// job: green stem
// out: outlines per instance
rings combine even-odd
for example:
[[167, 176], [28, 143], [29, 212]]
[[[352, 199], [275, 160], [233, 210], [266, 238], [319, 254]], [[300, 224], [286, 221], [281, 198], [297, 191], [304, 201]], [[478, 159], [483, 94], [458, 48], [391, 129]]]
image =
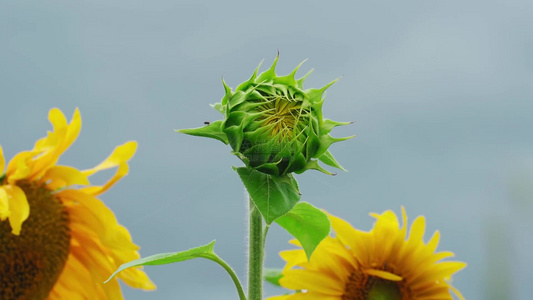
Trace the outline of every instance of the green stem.
[[266, 243], [266, 239], [268, 231], [270, 227], [270, 225], [268, 224], [266, 224], [263, 232], [263, 248], [265, 247]]
[[232, 279], [237, 289], [237, 291], [239, 295], [239, 300], [247, 300], [242, 286], [236, 274], [232, 268], [223, 260], [220, 257], [216, 256], [202, 256], [205, 258], [213, 261], [217, 263], [223, 267], [225, 269]]
[[248, 288], [248, 300], [262, 300], [262, 295], [263, 271], [264, 245], [263, 229], [262, 231], [263, 222], [261, 214], [250, 197], [249, 212], [250, 210], [249, 219], [249, 243]]

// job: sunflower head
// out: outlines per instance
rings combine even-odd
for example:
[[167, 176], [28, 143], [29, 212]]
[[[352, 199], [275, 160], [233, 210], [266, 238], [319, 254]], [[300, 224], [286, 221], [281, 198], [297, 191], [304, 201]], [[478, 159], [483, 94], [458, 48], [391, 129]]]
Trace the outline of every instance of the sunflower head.
[[[424, 299], [453, 299], [452, 293], [464, 300], [463, 296], [449, 283], [452, 275], [466, 266], [464, 262], [442, 261], [443, 259], [454, 256], [452, 252], [436, 252], [440, 236], [437, 230], [426, 244], [423, 240], [425, 229], [425, 220], [423, 216], [416, 217], [407, 235], [407, 217], [402, 207], [403, 225], [402, 227], [393, 211], [387, 211], [381, 214], [370, 214], [377, 219], [372, 231], [366, 232], [355, 229], [345, 221], [334, 216], [329, 215], [336, 237], [328, 237], [321, 242], [308, 262], [303, 249], [288, 250], [281, 252], [281, 256], [287, 263], [283, 271], [283, 276], [279, 281], [280, 285], [297, 292], [289, 295], [273, 297], [268, 300], [306, 300], [317, 299], [340, 300], [361, 300], [376, 299], [399, 300]], [[301, 246], [298, 242], [292, 241], [297, 246]]]
[[304, 81], [310, 73], [296, 80], [295, 75], [300, 66], [296, 67], [293, 72], [285, 76], [278, 76], [275, 71], [278, 56], [271, 67], [265, 72], [258, 74], [259, 66], [253, 74], [250, 79], [240, 84], [234, 91], [223, 82], [225, 95], [220, 102], [212, 106], [224, 115], [224, 119], [212, 123], [202, 128], [180, 130], [180, 132], [193, 135], [214, 138], [231, 145], [234, 153], [244, 162], [246, 166], [267, 174], [278, 176], [294, 172], [301, 173], [308, 169], [315, 169], [331, 174], [318, 165], [318, 161], [337, 168], [344, 170], [327, 149], [331, 144], [351, 138], [332, 138], [329, 133], [335, 126], [351, 124], [347, 122], [337, 122], [322, 118], [322, 106], [324, 102], [324, 91], [335, 82], [330, 83], [319, 89], [303, 89]]
[[[123, 299], [117, 279], [104, 286], [102, 282], [121, 264], [139, 257], [138, 248], [132, 241], [127, 229], [118, 223], [112, 211], [96, 198], [129, 172], [128, 161], [133, 156], [137, 146], [136, 142], [131, 141], [117, 147], [109, 157], [94, 168], [82, 171], [70, 166], [57, 165], [60, 155], [76, 140], [81, 128], [81, 118], [77, 108], [69, 124], [60, 109], [52, 109], [48, 115], [53, 128], [48, 135], [37, 141], [32, 150], [19, 152], [10, 160], [4, 174], [5, 160], [1, 146], [0, 149], [0, 299]], [[141, 269], [136, 268], [120, 277], [130, 286], [150, 290], [156, 287]], [[89, 177], [99, 171], [117, 167], [115, 175], [104, 185], [90, 185]]]

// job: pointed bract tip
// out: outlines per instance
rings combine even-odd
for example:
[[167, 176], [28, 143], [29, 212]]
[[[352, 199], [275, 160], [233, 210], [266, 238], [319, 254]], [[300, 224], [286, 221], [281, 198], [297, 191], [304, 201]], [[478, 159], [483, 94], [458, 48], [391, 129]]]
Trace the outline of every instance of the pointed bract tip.
[[304, 82], [314, 70], [314, 68], [311, 69], [311, 70], [307, 72], [304, 76], [298, 79], [297, 80], [298, 87], [301, 89], [303, 89], [303, 84]]
[[278, 54], [273, 62], [273, 64], [272, 65], [268, 71], [270, 71], [274, 72], [275, 75], [275, 69], [277, 65], [279, 58], [279, 51]]
[[295, 80], [295, 76], [299, 69], [307, 60], [306, 58], [305, 60], [303, 60], [300, 64], [296, 66], [294, 70], [288, 75], [291, 76], [293, 80]]
[[340, 80], [340, 76], [339, 78], [337, 78], [324, 86], [325, 87], [323, 87], [319, 90], [325, 91], [327, 89], [339, 80]]
[[335, 142], [345, 141], [353, 138], [357, 136], [355, 135], [350, 136], [341, 138], [334, 138]]
[[260, 63], [258, 65], [254, 71], [253, 75], [252, 76], [249, 81], [253, 82], [257, 77], [258, 72], [260, 68], [264, 61], [264, 59], [262, 59]]
[[230, 89], [226, 82], [225, 81], [224, 77], [222, 75], [221, 80], [222, 82], [224, 87], [226, 90], [230, 90]]

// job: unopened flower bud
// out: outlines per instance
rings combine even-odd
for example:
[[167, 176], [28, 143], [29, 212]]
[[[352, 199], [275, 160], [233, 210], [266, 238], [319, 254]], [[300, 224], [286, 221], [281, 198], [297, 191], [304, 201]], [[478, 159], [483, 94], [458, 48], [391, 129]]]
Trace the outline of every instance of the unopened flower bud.
[[223, 82], [226, 93], [221, 102], [212, 106], [224, 115], [224, 119], [209, 124], [201, 128], [179, 130], [180, 132], [192, 135], [208, 137], [217, 139], [231, 146], [234, 154], [238, 156], [248, 167], [270, 175], [280, 176], [294, 172], [301, 173], [308, 169], [316, 169], [328, 174], [332, 174], [319, 166], [318, 161], [337, 168], [344, 170], [327, 149], [331, 144], [351, 138], [334, 138], [329, 135], [331, 131], [335, 126], [351, 124], [348, 122], [339, 122], [323, 119], [322, 112], [325, 91], [334, 81], [319, 89], [303, 89], [304, 81], [310, 73], [296, 80], [295, 75], [300, 66], [288, 75], [279, 77], [275, 72], [278, 56], [272, 66], [266, 71], [258, 75], [258, 67], [250, 79], [242, 83], [233, 91]]

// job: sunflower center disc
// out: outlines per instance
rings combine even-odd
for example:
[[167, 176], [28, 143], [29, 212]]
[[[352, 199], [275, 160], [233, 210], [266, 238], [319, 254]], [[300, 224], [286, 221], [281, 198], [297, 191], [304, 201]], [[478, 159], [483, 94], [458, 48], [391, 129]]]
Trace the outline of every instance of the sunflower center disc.
[[349, 278], [349, 280], [345, 287], [345, 291], [342, 297], [342, 300], [403, 300], [402, 290], [398, 283], [373, 276], [369, 276], [359, 271], [355, 271]]
[[21, 233], [17, 236], [11, 233], [11, 228], [8, 221], [0, 221], [0, 299], [38, 300], [46, 299], [61, 273], [68, 256], [70, 241], [70, 233], [68, 225], [68, 215], [62, 203], [52, 195], [50, 191], [41, 186], [31, 183], [18, 183], [27, 196], [30, 208], [30, 214], [27, 220], [23, 223]]
[[264, 126], [271, 126], [270, 136], [279, 136], [279, 138], [291, 137], [296, 124], [300, 107], [296, 101], [291, 101], [280, 97], [263, 104], [260, 108], [264, 115], [259, 119], [263, 121]]

